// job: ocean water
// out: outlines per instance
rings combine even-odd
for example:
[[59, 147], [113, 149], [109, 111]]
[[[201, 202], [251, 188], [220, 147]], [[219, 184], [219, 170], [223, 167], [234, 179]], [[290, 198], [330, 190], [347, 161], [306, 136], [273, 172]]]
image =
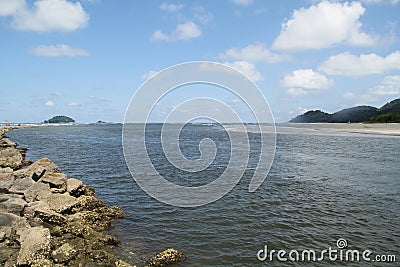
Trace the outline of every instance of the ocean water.
[[[396, 266], [400, 260], [400, 138], [398, 137], [323, 132], [310, 134], [299, 129], [278, 128], [276, 155], [271, 170], [262, 186], [252, 194], [247, 191], [249, 183], [258, 159], [260, 138], [257, 132], [250, 132], [250, 162], [244, 176], [232, 191], [216, 202], [196, 208], [178, 208], [161, 203], [147, 195], [133, 180], [126, 165], [121, 144], [122, 125], [79, 125], [35, 128], [14, 130], [6, 134], [21, 146], [29, 148], [27, 158], [34, 161], [43, 157], [51, 158], [69, 177], [74, 177], [95, 188], [98, 198], [111, 205], [118, 205], [128, 212], [126, 218], [115, 221], [112, 231], [122, 242], [119, 250], [127, 261], [142, 266], [147, 258], [157, 252], [170, 247], [182, 250], [189, 258], [177, 266], [285, 266], [289, 263], [273, 260], [259, 261], [256, 253], [267, 245], [269, 250], [297, 250], [310, 249], [321, 251], [330, 247], [337, 249], [336, 241], [341, 237], [347, 241], [348, 249], [371, 250], [373, 254], [397, 255], [397, 263], [382, 263], [381, 266]], [[184, 128], [180, 145], [183, 153], [188, 158], [195, 159], [200, 156], [198, 145], [201, 139], [207, 137], [213, 139], [218, 150], [216, 158], [206, 170], [196, 174], [180, 171], [167, 161], [160, 145], [160, 124], [148, 126], [147, 147], [154, 165], [160, 173], [173, 182], [191, 186], [206, 184], [220, 175], [229, 160], [230, 141], [226, 133], [217, 125], [190, 125]], [[323, 266], [368, 266], [365, 262], [322, 261]], [[322, 264], [304, 261], [293, 264], [302, 266], [318, 266]]]

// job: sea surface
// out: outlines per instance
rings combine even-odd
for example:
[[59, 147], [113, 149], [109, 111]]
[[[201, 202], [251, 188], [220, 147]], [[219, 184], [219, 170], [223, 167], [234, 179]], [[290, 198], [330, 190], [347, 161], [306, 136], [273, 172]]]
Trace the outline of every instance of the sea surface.
[[[250, 139], [250, 161], [243, 177], [232, 191], [217, 201], [207, 205], [194, 208], [180, 208], [164, 204], [147, 195], [134, 181], [126, 165], [122, 148], [122, 125], [103, 125], [54, 126], [13, 130], [6, 134], [22, 147], [29, 147], [27, 158], [33, 161], [45, 157], [51, 158], [69, 177], [74, 177], [95, 188], [98, 198], [110, 205], [118, 205], [128, 212], [126, 218], [115, 221], [112, 231], [122, 242], [120, 251], [127, 260], [140, 266], [155, 253], [170, 247], [182, 250], [187, 256], [187, 260], [177, 266], [287, 266], [288, 262], [281, 262], [276, 259], [261, 261], [257, 258], [257, 252], [267, 246], [268, 250], [311, 250], [320, 251], [330, 248], [337, 249], [336, 241], [341, 238], [347, 241], [347, 249], [371, 250], [373, 254], [397, 255], [397, 263], [381, 263], [323, 261], [322, 266], [399, 266], [400, 255], [400, 137], [322, 132], [311, 134], [300, 129], [278, 128], [276, 155], [270, 172], [261, 187], [253, 193], [248, 192], [248, 187], [259, 156], [260, 135], [255, 131], [247, 133]], [[188, 173], [177, 169], [167, 161], [160, 145], [160, 124], [147, 126], [147, 148], [155, 168], [169, 180], [179, 184], [194, 186], [205, 184], [217, 178], [223, 171], [229, 159], [230, 143], [228, 135], [219, 125], [187, 125], [182, 131], [180, 143], [183, 154], [191, 160], [200, 157], [198, 145], [202, 138], [212, 138], [218, 150], [216, 158], [208, 168], [198, 173]], [[293, 262], [294, 266], [321, 266], [321, 263]]]

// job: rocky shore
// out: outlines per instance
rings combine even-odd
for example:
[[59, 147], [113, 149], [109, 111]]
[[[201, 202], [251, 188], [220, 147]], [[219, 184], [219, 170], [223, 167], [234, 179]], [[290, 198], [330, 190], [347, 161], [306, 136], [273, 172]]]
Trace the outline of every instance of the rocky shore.
[[[119, 244], [119, 240], [105, 231], [110, 228], [113, 219], [124, 217], [124, 212], [119, 206], [109, 207], [100, 200], [94, 197], [95, 192], [93, 188], [86, 186], [79, 180], [67, 177], [51, 160], [44, 158], [33, 163], [25, 159], [26, 149], [17, 147], [16, 143], [9, 140], [4, 134], [10, 129], [0, 128], [0, 265], [7, 266], [126, 266], [133, 266], [122, 260], [113, 250]], [[182, 260], [185, 256], [179, 251], [172, 249], [168, 249], [151, 258], [148, 262], [148, 266], [167, 266]]]

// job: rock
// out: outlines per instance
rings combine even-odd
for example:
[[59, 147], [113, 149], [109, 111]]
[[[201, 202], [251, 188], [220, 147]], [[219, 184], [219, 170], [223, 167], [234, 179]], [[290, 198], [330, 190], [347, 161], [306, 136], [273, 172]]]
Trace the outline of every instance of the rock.
[[71, 178], [67, 180], [67, 191], [71, 196], [78, 197], [86, 193], [86, 188], [84, 184], [80, 180], [73, 178]]
[[26, 219], [17, 215], [1, 211], [0, 214], [0, 227], [9, 226], [9, 227], [20, 228], [26, 228], [30, 227], [30, 226]]
[[47, 158], [42, 158], [35, 162], [29, 166], [27, 168], [16, 171], [15, 174], [17, 179], [20, 179], [28, 177], [33, 179], [34, 181], [38, 181], [46, 172], [59, 173], [61, 173], [61, 171], [52, 161]]
[[77, 251], [68, 243], [63, 244], [63, 245], [52, 252], [52, 257], [56, 263], [64, 263], [68, 262], [74, 258]]
[[15, 180], [12, 185], [8, 190], [10, 193], [19, 194], [23, 195], [26, 190], [36, 183], [30, 178], [23, 178], [25, 179]]
[[17, 149], [13, 148], [5, 148], [7, 149], [0, 150], [0, 167], [9, 167], [13, 169], [14, 170], [16, 170], [22, 167], [24, 159], [22, 155]]
[[27, 202], [30, 202], [43, 200], [47, 198], [51, 193], [49, 184], [37, 183], [35, 183], [28, 188], [28, 189], [24, 191], [24, 197]]
[[88, 196], [84, 195], [77, 198], [80, 204], [79, 210], [92, 210], [103, 207], [106, 207], [105, 203], [100, 200], [99, 200], [93, 196]]
[[11, 168], [7, 167], [8, 168], [0, 168], [0, 193], [8, 193], [9, 191], [9, 189], [12, 185], [14, 181], [14, 176], [13, 171]]
[[168, 265], [176, 263], [184, 259], [185, 257], [183, 253], [171, 248], [166, 250], [165, 250], [151, 258], [148, 263], [148, 267], [157, 267], [168, 266]]
[[58, 173], [48, 172], [46, 171], [44, 175], [40, 178], [39, 182], [46, 183], [50, 185], [51, 192], [56, 193], [62, 193], [66, 192], [67, 188], [67, 177], [66, 175], [62, 173]]
[[41, 227], [31, 227], [33, 228], [19, 230], [17, 233], [21, 238], [21, 247], [18, 255], [17, 262], [18, 265], [28, 265], [37, 264], [45, 259], [50, 250], [50, 240], [51, 238], [49, 229]]
[[0, 210], [18, 215], [20, 216], [22, 213], [26, 204], [28, 204], [21, 198], [23, 197], [19, 195], [9, 194], [3, 194], [5, 195], [0, 195]]
[[59, 225], [64, 225], [67, 223], [67, 219], [63, 216], [55, 212], [50, 211], [46, 209], [43, 209], [39, 208], [34, 211], [34, 216], [37, 217], [42, 221], [48, 223], [52, 225], [61, 226]]
[[46, 200], [50, 209], [58, 213], [65, 213], [70, 211], [74, 208], [78, 206], [80, 203], [77, 199], [71, 196], [67, 193], [63, 193], [65, 194], [52, 194], [47, 197]]
[[122, 260], [119, 260], [115, 262], [115, 266], [118, 267], [131, 267], [133, 266], [129, 264]]
[[3, 138], [5, 137], [1, 138], [0, 139], [0, 149], [11, 148], [15, 148], [17, 147], [17, 143], [11, 141], [7, 138]]

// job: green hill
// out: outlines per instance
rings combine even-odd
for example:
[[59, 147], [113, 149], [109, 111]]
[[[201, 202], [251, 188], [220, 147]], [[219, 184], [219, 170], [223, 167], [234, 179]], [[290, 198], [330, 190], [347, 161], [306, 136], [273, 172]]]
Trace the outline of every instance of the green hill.
[[74, 123], [75, 121], [75, 120], [69, 117], [65, 116], [64, 116], [58, 115], [60, 116], [55, 116], [52, 118], [48, 120], [45, 120], [44, 123]]
[[344, 109], [339, 111], [332, 114], [326, 113], [320, 110], [309, 111], [290, 120], [289, 122], [294, 123], [345, 123], [349, 122], [354, 123], [362, 122], [381, 123], [393, 123], [395, 122], [400, 123], [400, 99], [397, 99], [387, 103], [379, 109], [375, 107], [369, 106], [360, 106]]
[[348, 123], [346, 122], [356, 123], [368, 121], [374, 116], [378, 115], [378, 110], [376, 107], [368, 106], [358, 106], [356, 107], [355, 107], [344, 109], [340, 111], [333, 113], [331, 118], [329, 122], [336, 123]]

